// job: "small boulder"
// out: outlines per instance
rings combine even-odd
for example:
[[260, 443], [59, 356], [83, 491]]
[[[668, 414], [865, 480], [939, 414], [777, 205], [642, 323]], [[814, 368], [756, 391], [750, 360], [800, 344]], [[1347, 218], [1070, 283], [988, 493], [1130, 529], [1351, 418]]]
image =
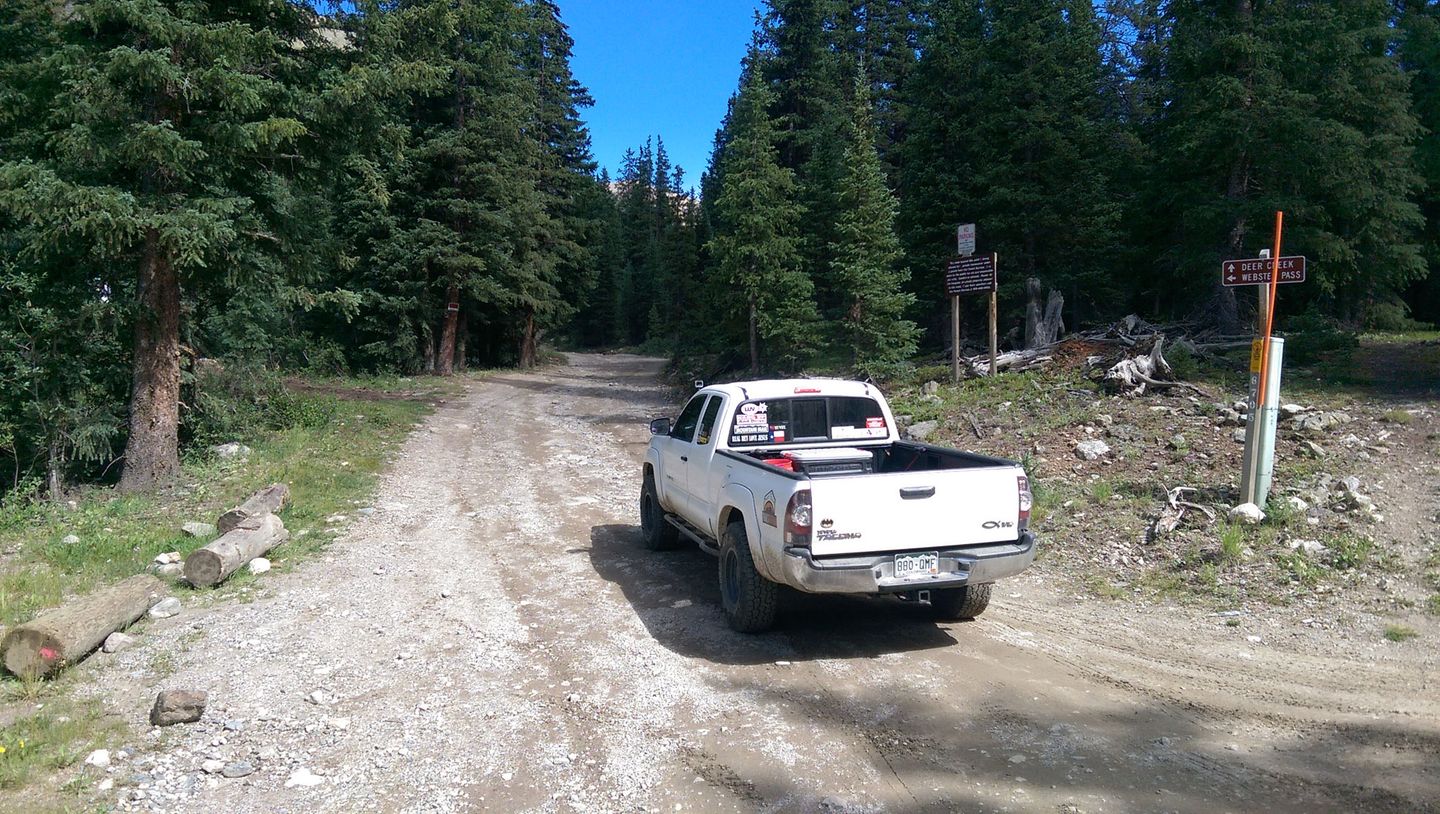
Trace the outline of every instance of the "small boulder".
[[911, 440], [923, 442], [930, 436], [939, 429], [939, 422], [935, 421], [922, 421], [912, 425], [905, 430], [906, 436]]
[[153, 561], [154, 566], [177, 563], [181, 563], [183, 560], [182, 556], [177, 552], [166, 552], [156, 556]]
[[1246, 525], [1257, 525], [1264, 521], [1266, 516], [1263, 510], [1254, 503], [1246, 503], [1235, 507], [1229, 512], [1229, 520], [1233, 523], [1238, 523]]
[[249, 561], [247, 568], [251, 574], [262, 574], [271, 570], [272, 566], [271, 561], [264, 557], [260, 557]]
[[1182, 451], [1188, 449], [1188, 445], [1187, 440], [1183, 434], [1176, 434], [1169, 439], [1167, 445], [1171, 450]]
[[1288, 496], [1285, 502], [1291, 509], [1298, 513], [1303, 513], [1309, 510], [1310, 506], [1309, 503], [1299, 496]]
[[1361, 483], [1358, 477], [1352, 475], [1338, 479], [1333, 486], [1334, 490], [1349, 494], [1359, 494]]
[[1247, 431], [1242, 428], [1233, 431], [1232, 436], [1232, 440], [1237, 443], [1245, 443]]
[[921, 392], [926, 395], [933, 395], [937, 394], [940, 388], [940, 384], [937, 382], [932, 380], [925, 383], [921, 388]]
[[246, 761], [236, 761], [226, 764], [220, 773], [227, 778], [233, 779], [245, 777], [255, 772], [254, 765]]
[[1328, 549], [1324, 544], [1319, 541], [1315, 540], [1296, 539], [1289, 541], [1288, 546], [1292, 551], [1297, 550], [1311, 556], [1325, 553]]
[[249, 457], [252, 452], [251, 448], [237, 442], [231, 442], [223, 444], [217, 445], [210, 447], [210, 451], [222, 460], [228, 460], [237, 459], [242, 460]]
[[150, 723], [155, 726], [167, 726], [184, 723], [191, 723], [201, 720], [209, 697], [205, 691], [168, 690], [158, 693], [150, 714]]
[[107, 636], [102, 645], [102, 651], [105, 653], [118, 653], [135, 645], [138, 640], [133, 636], [117, 631]]
[[195, 538], [207, 539], [214, 536], [217, 532], [217, 527], [211, 524], [197, 521], [193, 521], [183, 524], [182, 531], [189, 536]]
[[224, 761], [217, 759], [208, 759], [203, 762], [201, 767], [202, 771], [208, 774], [217, 774], [221, 772], [225, 765]]
[[1313, 441], [1306, 440], [1301, 442], [1300, 447], [1301, 453], [1309, 457], [1317, 459], [1324, 458], [1327, 454], [1323, 447]]
[[1307, 411], [1307, 408], [1297, 404], [1290, 403], [1279, 406], [1279, 415], [1281, 419], [1292, 419]]
[[1075, 456], [1081, 460], [1092, 461], [1098, 460], [1111, 452], [1110, 447], [1103, 441], [1096, 439], [1079, 442], [1074, 449]]
[[162, 577], [172, 579], [178, 579], [183, 576], [183, 564], [179, 563], [168, 563], [154, 568], [156, 574]]
[[1245, 414], [1249, 412], [1250, 406], [1248, 400], [1235, 400], [1231, 406], [1234, 411], [1238, 413]]
[[180, 613], [182, 608], [180, 600], [174, 597], [167, 597], [151, 607], [148, 613], [151, 618], [161, 619], [174, 617]]
[[933, 406], [943, 406], [944, 403], [942, 398], [934, 394], [925, 394], [918, 399], [921, 403]]
[[111, 765], [111, 755], [109, 750], [102, 749], [98, 749], [91, 752], [84, 760], [85, 765], [92, 766], [97, 768], [104, 769]]
[[1145, 437], [1145, 433], [1136, 426], [1129, 424], [1115, 424], [1105, 429], [1105, 435], [1110, 438], [1117, 440], [1132, 442], [1142, 441]]

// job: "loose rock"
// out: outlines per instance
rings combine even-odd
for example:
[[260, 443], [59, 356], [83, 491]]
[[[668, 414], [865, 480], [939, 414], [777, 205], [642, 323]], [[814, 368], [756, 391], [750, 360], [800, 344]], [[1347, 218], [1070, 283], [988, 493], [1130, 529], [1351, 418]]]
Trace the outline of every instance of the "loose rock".
[[1230, 511], [1229, 516], [1230, 521], [1248, 525], [1257, 525], [1264, 521], [1266, 516], [1263, 510], [1253, 503], [1246, 503], [1235, 507]]
[[251, 560], [248, 564], [248, 569], [251, 574], [262, 574], [271, 570], [273, 564], [266, 558], [261, 557]]
[[167, 597], [151, 607], [148, 613], [149, 617], [160, 619], [173, 617], [177, 615], [181, 612], [182, 606], [180, 600], [174, 597]]
[[923, 442], [939, 428], [939, 423], [936, 421], [923, 421], [912, 425], [905, 431], [907, 436], [912, 440]]
[[233, 779], [238, 778], [245, 777], [255, 772], [255, 768], [251, 763], [244, 761], [235, 761], [225, 765], [221, 772], [222, 776]]
[[104, 749], [93, 750], [85, 759], [83, 764], [102, 769], [109, 767], [111, 764], [111, 755], [109, 751]]
[[325, 777], [313, 774], [307, 767], [301, 767], [292, 772], [284, 784], [285, 788], [306, 787], [313, 787], [325, 783]]
[[1082, 460], [1092, 461], [1098, 460], [1111, 452], [1110, 447], [1104, 441], [1096, 440], [1089, 440], [1078, 443], [1074, 450], [1075, 455]]
[[195, 538], [207, 539], [214, 536], [217, 532], [216, 526], [203, 522], [193, 521], [183, 524], [182, 531], [189, 536]]
[[158, 693], [150, 714], [150, 722], [156, 726], [167, 726], [183, 723], [194, 723], [202, 718], [208, 699], [207, 693], [202, 691], [176, 690], [168, 690]]
[[133, 646], [137, 641], [136, 637], [120, 632], [115, 632], [107, 636], [102, 645], [102, 651], [105, 653], [118, 653]]
[[210, 451], [218, 457], [225, 460], [234, 459], [243, 459], [248, 458], [252, 451], [249, 447], [237, 442], [231, 442], [223, 444], [217, 445], [210, 447]]
[[77, 535], [69, 534], [62, 539], [62, 543], [68, 546], [71, 546], [80, 543], [80, 539]]

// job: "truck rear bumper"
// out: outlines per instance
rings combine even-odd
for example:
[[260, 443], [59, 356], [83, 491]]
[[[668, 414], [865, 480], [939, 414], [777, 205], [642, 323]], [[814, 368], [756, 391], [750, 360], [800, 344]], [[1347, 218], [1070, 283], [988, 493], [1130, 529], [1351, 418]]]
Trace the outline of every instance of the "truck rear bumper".
[[808, 549], [795, 547], [785, 548], [783, 560], [785, 584], [808, 593], [839, 593], [878, 594], [960, 587], [972, 583], [979, 584], [988, 583], [1018, 574], [1030, 566], [1036, 555], [1035, 536], [1027, 531], [1016, 542], [943, 550], [939, 551], [939, 569], [938, 574], [900, 578], [894, 576], [895, 555], [903, 552], [819, 560], [812, 557]]

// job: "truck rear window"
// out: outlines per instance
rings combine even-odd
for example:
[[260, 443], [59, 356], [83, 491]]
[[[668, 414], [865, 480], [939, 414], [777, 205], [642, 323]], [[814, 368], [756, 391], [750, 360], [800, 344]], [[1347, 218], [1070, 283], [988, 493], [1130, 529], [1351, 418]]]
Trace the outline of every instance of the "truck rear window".
[[839, 440], [861, 440], [887, 437], [888, 428], [879, 404], [875, 399], [863, 397], [798, 397], [743, 402], [737, 409], [728, 441], [731, 447], [766, 446]]

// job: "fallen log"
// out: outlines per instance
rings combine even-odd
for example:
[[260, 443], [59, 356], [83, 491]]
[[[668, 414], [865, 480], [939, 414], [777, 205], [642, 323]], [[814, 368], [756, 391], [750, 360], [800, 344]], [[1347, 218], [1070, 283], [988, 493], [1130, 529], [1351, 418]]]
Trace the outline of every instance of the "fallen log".
[[253, 495], [242, 504], [223, 513], [217, 521], [217, 531], [223, 535], [238, 527], [248, 518], [280, 513], [290, 503], [290, 491], [287, 485], [277, 483], [263, 489]]
[[100, 646], [109, 635], [128, 626], [138, 619], [164, 595], [165, 585], [153, 575], [141, 574], [75, 599], [65, 605], [43, 613], [31, 621], [11, 628], [0, 643], [5, 669], [27, 680], [45, 677], [68, 665], [77, 663]]
[[247, 563], [288, 539], [289, 535], [280, 519], [272, 513], [247, 518], [240, 525], [209, 544], [193, 552], [186, 558], [183, 571], [186, 580], [196, 587], [209, 587], [219, 583]]

